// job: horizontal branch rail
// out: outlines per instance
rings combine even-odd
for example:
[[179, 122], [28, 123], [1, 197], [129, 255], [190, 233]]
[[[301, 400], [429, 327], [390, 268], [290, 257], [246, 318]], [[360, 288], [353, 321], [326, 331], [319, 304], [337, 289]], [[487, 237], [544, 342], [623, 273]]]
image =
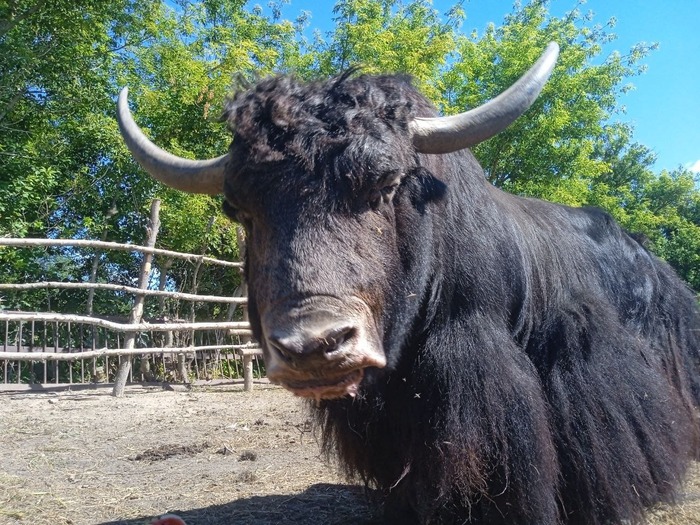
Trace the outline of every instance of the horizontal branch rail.
[[27, 312], [29, 313], [0, 313], [0, 321], [28, 321], [67, 322], [98, 326], [121, 332], [168, 331], [191, 330], [227, 330], [230, 335], [251, 335], [250, 324], [246, 322], [199, 322], [181, 323], [177, 322], [165, 323], [149, 323], [127, 324], [113, 322], [93, 317], [69, 314]]
[[11, 361], [31, 361], [40, 362], [52, 360], [59, 361], [71, 361], [83, 359], [132, 355], [159, 354], [184, 354], [199, 351], [226, 350], [244, 350], [262, 354], [262, 350], [255, 344], [240, 344], [238, 345], [218, 345], [175, 347], [156, 347], [125, 349], [110, 349], [106, 347], [101, 349], [76, 352], [45, 352], [41, 351], [27, 352], [0, 352], [0, 359]]
[[223, 266], [241, 268], [244, 263], [219, 260], [214, 258], [191, 254], [141, 246], [137, 245], [116, 243], [114, 242], [72, 239], [4, 238], [0, 237], [0, 246], [29, 247], [85, 247], [117, 250], [126, 251], [137, 251], [148, 254], [160, 255], [192, 261], [201, 261], [212, 264]]
[[40, 289], [100, 289], [116, 291], [120, 291], [137, 295], [152, 296], [160, 296], [192, 301], [197, 302], [216, 302], [238, 304], [243, 304], [247, 303], [247, 298], [241, 297], [231, 297], [207, 295], [200, 295], [187, 293], [155, 290], [144, 290], [134, 287], [123, 285], [117, 285], [106, 283], [82, 283], [51, 281], [46, 282], [24, 283], [15, 284], [11, 283], [0, 283], [0, 290], [17, 291]]

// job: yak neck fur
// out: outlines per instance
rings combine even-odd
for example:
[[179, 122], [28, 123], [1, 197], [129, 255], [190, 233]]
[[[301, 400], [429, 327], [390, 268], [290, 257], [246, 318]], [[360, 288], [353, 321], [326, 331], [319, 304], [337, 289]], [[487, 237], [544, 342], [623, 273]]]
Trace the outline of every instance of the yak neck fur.
[[[346, 473], [377, 489], [384, 500], [387, 519], [397, 523], [569, 524], [592, 525], [641, 520], [645, 506], [672, 499], [694, 450], [697, 431], [692, 412], [698, 403], [697, 356], [700, 344], [682, 326], [661, 326], [653, 317], [674, 309], [667, 296], [679, 297], [691, 323], [700, 326], [693, 296], [670, 269], [629, 238], [613, 223], [591, 210], [579, 210], [507, 195], [488, 185], [470, 151], [455, 154], [421, 158], [427, 169], [449, 174], [448, 197], [433, 216], [433, 249], [431, 290], [425, 294], [427, 319], [416, 319], [396, 366], [355, 399], [324, 401], [314, 410], [327, 454], [338, 454]], [[645, 317], [626, 321], [604, 289], [606, 276], [597, 268], [582, 272], [590, 257], [614, 258], [615, 242], [628, 245], [631, 260], [645, 259], [657, 288], [646, 296]], [[621, 258], [617, 268], [607, 269], [623, 281], [634, 268]], [[588, 251], [581, 259], [571, 256], [583, 243]], [[553, 249], [561, 254], [548, 261]], [[660, 282], [669, 289], [658, 293]], [[543, 228], [543, 211], [549, 223]]]

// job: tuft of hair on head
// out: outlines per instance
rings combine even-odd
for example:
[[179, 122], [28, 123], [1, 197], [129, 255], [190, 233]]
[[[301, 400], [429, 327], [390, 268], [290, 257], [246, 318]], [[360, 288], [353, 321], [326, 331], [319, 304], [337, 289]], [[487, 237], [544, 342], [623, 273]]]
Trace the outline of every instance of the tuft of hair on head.
[[353, 65], [346, 69], [338, 75], [331, 79], [331, 86], [330, 90], [333, 91], [346, 81], [362, 73], [363, 66], [359, 65]]

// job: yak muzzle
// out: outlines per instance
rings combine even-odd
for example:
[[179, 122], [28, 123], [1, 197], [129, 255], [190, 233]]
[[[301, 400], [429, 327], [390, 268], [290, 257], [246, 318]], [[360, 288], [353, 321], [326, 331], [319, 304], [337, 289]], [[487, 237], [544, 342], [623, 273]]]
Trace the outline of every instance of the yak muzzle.
[[357, 395], [366, 367], [383, 368], [387, 363], [375, 324], [366, 305], [360, 299], [344, 300], [322, 297], [272, 309], [262, 317], [267, 374], [270, 381], [281, 385], [299, 396], [318, 399], [329, 399]]

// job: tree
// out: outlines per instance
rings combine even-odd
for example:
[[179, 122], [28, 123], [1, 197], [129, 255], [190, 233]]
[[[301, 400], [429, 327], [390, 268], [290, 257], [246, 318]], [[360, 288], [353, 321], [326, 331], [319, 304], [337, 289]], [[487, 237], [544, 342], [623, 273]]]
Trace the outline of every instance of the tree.
[[529, 67], [549, 41], [559, 42], [561, 51], [557, 67], [543, 92], [530, 110], [505, 131], [474, 148], [490, 182], [511, 192], [543, 198], [575, 206], [594, 205], [609, 211], [628, 230], [644, 234], [651, 249], [668, 260], [686, 280], [699, 290], [700, 236], [697, 219], [698, 184], [686, 170], [656, 175], [650, 170], [655, 158], [648, 148], [633, 141], [633, 128], [619, 121], [623, 112], [619, 99], [630, 87], [628, 80], [644, 71], [643, 60], [657, 45], [636, 44], [625, 56], [615, 52], [602, 59], [603, 45], [614, 40], [614, 18], [603, 25], [593, 23], [593, 13], [584, 15], [576, 8], [559, 19], [548, 14], [548, 0], [534, 0], [524, 5], [517, 4], [501, 26], [489, 25], [483, 35], [461, 36], [457, 42], [456, 55], [439, 82], [443, 95], [438, 102], [447, 114], [480, 105], [503, 91]]
[[[125, 200], [116, 187], [103, 183], [111, 176], [116, 177], [110, 153], [118, 146], [110, 89], [110, 65], [120, 49], [120, 39], [147, 39], [146, 27], [150, 18], [148, 9], [126, 0], [85, 2], [15, 0], [0, 6], [0, 102], [0, 235], [52, 237], [57, 236], [87, 236], [93, 227], [104, 228], [108, 209]], [[71, 276], [76, 279], [84, 270], [85, 261], [72, 253], [50, 251], [43, 255], [28, 251], [2, 250], [0, 254], [0, 280], [15, 281]], [[74, 302], [70, 294], [62, 294], [61, 300], [69, 307]], [[59, 270], [67, 266], [60, 261], [71, 260], [71, 271]]]
[[476, 106], [494, 97], [510, 85], [533, 63], [549, 41], [559, 42], [561, 50], [556, 70], [533, 108], [504, 132], [474, 149], [485, 168], [487, 177], [495, 184], [518, 193], [541, 196], [560, 193], [562, 183], [570, 184], [572, 204], [580, 204], [583, 196], [576, 182], [607, 169], [601, 160], [592, 155], [594, 146], [606, 133], [605, 122], [620, 111], [616, 98], [629, 88], [622, 81], [641, 72], [640, 62], [653, 46], [638, 49], [625, 57], [615, 53], [607, 57], [598, 65], [591, 64], [600, 58], [602, 46], [615, 37], [609, 32], [615, 24], [613, 19], [605, 25], [590, 25], [592, 15], [582, 15], [576, 8], [560, 19], [548, 14], [548, 1], [540, 0], [516, 7], [513, 13], [507, 15], [502, 26], [489, 25], [482, 36], [475, 34], [460, 39], [457, 56], [443, 80], [445, 96], [444, 109], [449, 113]]
[[[213, 156], [225, 151], [230, 138], [224, 126], [216, 121], [234, 69], [251, 78], [263, 70], [273, 71], [283, 62], [282, 56], [294, 50], [295, 27], [243, 9], [241, 2], [177, 3], [174, 8], [158, 0], [146, 3], [129, 1], [77, 3], [18, 0], [0, 6], [0, 144], [0, 235], [92, 238], [141, 243], [150, 200], [158, 193], [164, 193], [162, 244], [173, 249], [200, 251], [205, 238], [217, 256], [236, 257], [235, 227], [219, 215], [220, 199], [186, 195], [160, 187], [137, 168], [119, 136], [114, 116], [114, 101], [118, 86], [132, 85], [139, 116], [157, 139], [185, 156]], [[53, 250], [44, 252], [0, 249], [0, 279], [10, 282], [66, 278], [78, 280], [90, 274], [93, 257]], [[99, 279], [129, 284], [138, 269], [138, 256], [115, 253], [103, 256]], [[79, 310], [81, 293], [61, 293], [61, 301], [53, 301], [52, 308]], [[214, 285], [233, 291], [240, 278], [234, 271], [211, 280]], [[66, 256], [72, 264], [69, 272], [61, 262]], [[224, 20], [235, 24], [224, 31]], [[179, 275], [192, 276], [186, 267]], [[209, 228], [210, 217], [218, 218]]]
[[451, 9], [444, 22], [428, 0], [413, 0], [405, 4], [395, 0], [339, 0], [334, 7], [335, 27], [327, 42], [318, 35], [310, 51], [315, 58], [311, 73], [317, 76], [329, 76], [337, 74], [351, 67], [359, 66], [362, 73], [401, 73], [410, 74], [429, 97], [436, 98], [440, 96], [435, 82], [453, 50], [457, 37], [457, 30], [464, 16], [460, 1]]

